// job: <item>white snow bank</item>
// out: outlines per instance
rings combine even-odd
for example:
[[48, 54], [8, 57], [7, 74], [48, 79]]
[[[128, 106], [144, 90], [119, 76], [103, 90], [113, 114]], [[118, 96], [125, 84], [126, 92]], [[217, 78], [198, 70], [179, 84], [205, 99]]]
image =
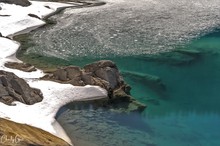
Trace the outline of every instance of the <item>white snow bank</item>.
[[45, 75], [41, 70], [39, 70], [32, 72], [26, 72], [14, 69], [11, 69], [4, 66], [5, 63], [9, 61], [16, 62], [14, 61], [20, 62], [22, 62], [15, 58], [16, 51], [17, 51], [20, 45], [18, 42], [5, 38], [1, 37], [0, 38], [0, 70], [4, 70], [9, 72], [13, 72], [14, 73], [21, 78], [39, 78]]
[[59, 108], [66, 104], [70, 102], [77, 101], [91, 100], [104, 98], [108, 96], [105, 90], [97, 86], [85, 86], [83, 87], [73, 86], [69, 84], [61, 84], [50, 81], [30, 81], [29, 84], [33, 87], [38, 88], [42, 91], [44, 98], [42, 101], [33, 105], [28, 105], [18, 102], [14, 102], [15, 106], [8, 106], [0, 102], [0, 116], [19, 123], [23, 123], [40, 128], [53, 134], [61, 138], [70, 143], [70, 141], [68, 137], [60, 126], [54, 118]]
[[[4, 104], [0, 102], [0, 117], [4, 118], [20, 123], [22, 123], [37, 127], [49, 132], [63, 139], [69, 143], [72, 144], [69, 138], [66, 134], [64, 130], [54, 118], [59, 108], [66, 104], [70, 102], [82, 100], [91, 100], [105, 98], [108, 96], [106, 90], [96, 86], [89, 86], [81, 87], [73, 86], [69, 84], [63, 84], [57, 83], [50, 81], [39, 81], [37, 78], [41, 77], [45, 74], [40, 70], [29, 73], [21, 71], [14, 69], [9, 69], [3, 65], [8, 61], [19, 61], [15, 56], [16, 52], [20, 45], [18, 42], [11, 40], [7, 38], [0, 37], [0, 70], [3, 70], [15, 73], [18, 76], [27, 80], [30, 86], [40, 89], [42, 91], [44, 98], [42, 102], [37, 103], [33, 105], [28, 105], [18, 102], [14, 102], [15, 106], [9, 106]], [[0, 32], [3, 36], [7, 36], [12, 38], [15, 35], [28, 32], [40, 26], [45, 24], [45, 22], [37, 18], [28, 16], [28, 14], [33, 14], [37, 16], [41, 19], [55, 12], [60, 8], [65, 7], [74, 6], [73, 4], [69, 4], [49, 2], [41, 2], [31, 1], [32, 5], [27, 7], [22, 7], [22, 6], [0, 3], [1, 10], [0, 11]]]
[[45, 24], [45, 22], [39, 19], [34, 17], [31, 17], [27, 14], [33, 14], [37, 16], [42, 19], [43, 18], [55, 12], [60, 8], [74, 6], [73, 4], [69, 4], [50, 2], [43, 2], [31, 1], [31, 5], [27, 7], [23, 7], [18, 5], [14, 5], [2, 3], [0, 3], [0, 8], [1, 6], [2, 10], [0, 10], [0, 20], [0, 32], [1, 32], [3, 36], [12, 36], [21, 31], [30, 31], [36, 28]]
[[0, 37], [0, 52], [1, 56], [0, 54], [0, 59], [4, 59], [9, 57], [15, 54], [20, 45], [18, 42], [11, 40], [6, 38]]

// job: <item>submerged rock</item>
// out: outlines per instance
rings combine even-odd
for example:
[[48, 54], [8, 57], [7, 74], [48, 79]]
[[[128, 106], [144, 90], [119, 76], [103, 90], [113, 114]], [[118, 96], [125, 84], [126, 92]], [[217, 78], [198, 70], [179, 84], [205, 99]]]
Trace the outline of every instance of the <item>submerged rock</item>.
[[32, 4], [27, 0], [0, 0], [0, 2], [11, 4], [14, 4], [24, 6], [28, 6]]
[[178, 52], [182, 54], [185, 54], [191, 56], [197, 57], [201, 55], [201, 52], [197, 50], [195, 50], [189, 49], [191, 50], [187, 49], [176, 49], [172, 51], [174, 52]]
[[38, 89], [31, 88], [26, 82], [25, 80], [18, 77], [13, 73], [8, 72], [4, 71], [0, 71], [0, 102], [2, 102], [9, 105], [14, 101], [19, 101], [26, 104], [30, 105], [35, 103], [38, 102], [42, 101], [43, 97], [41, 91]]
[[166, 52], [152, 55], [142, 57], [141, 59], [145, 59], [144, 60], [156, 62], [168, 64], [176, 66], [189, 65], [195, 62], [200, 58], [202, 53], [196, 50], [178, 49], [176, 49], [170, 52]]
[[68, 83], [76, 86], [95, 85], [99, 86], [107, 90], [108, 91], [109, 101], [105, 104], [109, 106], [111, 106], [113, 102], [114, 104], [119, 103], [126, 103], [124, 107], [128, 107], [129, 104], [133, 104], [135, 102], [136, 108], [137, 106], [136, 110], [142, 110], [147, 107], [146, 106], [142, 104], [137, 104], [137, 103], [131, 95], [130, 97], [130, 86], [125, 83], [115, 63], [111, 61], [107, 60], [100, 60], [102, 61], [95, 62], [87, 65], [82, 68], [82, 69], [76, 66], [71, 66], [60, 68], [54, 71], [52, 71], [42, 78], [42, 79], [55, 81], [61, 83]]
[[4, 119], [0, 118], [0, 145], [3, 146], [68, 146], [70, 145], [63, 140], [49, 133], [38, 128], [33, 127], [25, 124], [21, 124]]
[[160, 77], [153, 75], [147, 74], [131, 71], [123, 71], [122, 74], [124, 77], [128, 77], [135, 81], [136, 82], [142, 83], [145, 86], [151, 89], [156, 92], [156, 93], [160, 95], [160, 97], [164, 99], [167, 98], [166, 87], [164, 83], [162, 81]]

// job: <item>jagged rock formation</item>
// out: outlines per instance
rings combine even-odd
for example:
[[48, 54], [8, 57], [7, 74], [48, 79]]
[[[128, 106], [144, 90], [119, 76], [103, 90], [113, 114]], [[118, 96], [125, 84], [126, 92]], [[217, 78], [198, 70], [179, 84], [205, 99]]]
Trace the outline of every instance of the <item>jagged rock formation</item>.
[[16, 123], [5, 119], [0, 118], [0, 145], [3, 146], [68, 146], [70, 145], [63, 140], [49, 133], [38, 128], [33, 127], [28, 125]]
[[23, 103], [31, 105], [32, 104], [42, 101], [43, 97], [41, 91], [37, 89], [32, 88], [27, 84], [25, 80], [18, 77], [13, 73], [8, 72], [4, 71], [0, 71], [0, 102], [2, 102], [9, 105], [14, 101], [19, 101]]
[[11, 4], [14, 4], [24, 6], [28, 6], [32, 4], [27, 0], [0, 0], [0, 2]]
[[126, 108], [130, 104], [136, 105], [134, 106], [137, 107], [132, 110], [141, 110], [145, 109], [146, 106], [138, 102], [131, 96], [130, 95], [130, 91], [131, 87], [124, 82], [123, 78], [120, 74], [118, 69], [115, 63], [111, 61], [107, 60], [102, 60], [97, 62], [95, 62], [87, 65], [82, 68], [75, 66], [71, 66], [60, 68], [54, 71], [49, 72], [47, 75], [42, 78], [42, 79], [55, 81], [61, 83], [66, 83], [71, 84], [77, 86], [92, 85], [96, 85], [101, 87], [107, 90], [108, 91], [109, 99], [108, 104], [110, 103], [114, 103], [114, 105], [121, 102], [127, 103]]

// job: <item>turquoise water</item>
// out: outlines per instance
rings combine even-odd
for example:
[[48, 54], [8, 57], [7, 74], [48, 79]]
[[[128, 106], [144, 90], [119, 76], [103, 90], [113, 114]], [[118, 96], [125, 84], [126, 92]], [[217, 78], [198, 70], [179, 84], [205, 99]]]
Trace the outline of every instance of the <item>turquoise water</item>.
[[[150, 61], [142, 56], [115, 58], [109, 58], [116, 62], [121, 70], [132, 71], [147, 74], [155, 75], [161, 78], [166, 87], [166, 91], [161, 92], [156, 89], [149, 88], [143, 81], [138, 81], [131, 77], [125, 78], [128, 83], [132, 86], [132, 90], [131, 94], [138, 100], [148, 105], [148, 107], [143, 113], [115, 113], [105, 109], [98, 109], [96, 110], [89, 106], [80, 110], [75, 110], [68, 107], [66, 111], [58, 118], [64, 125], [73, 137], [74, 140], [77, 139], [88, 142], [88, 145], [128, 145], [132, 146], [141, 145], [146, 146], [150, 145], [167, 146], [218, 146], [220, 143], [220, 130], [219, 126], [220, 120], [220, 61], [219, 51], [220, 47], [220, 33], [216, 32], [194, 41], [190, 44], [185, 46], [186, 49], [192, 49], [201, 51], [201, 56], [192, 63], [184, 65], [174, 65], [166, 62], [156, 61]], [[150, 99], [155, 99], [156, 103]]]
[[[34, 41], [36, 45], [29, 48], [23, 52], [23, 57], [35, 59], [34, 56], [38, 55], [36, 60], [43, 61], [39, 63], [58, 65], [67, 65], [72, 64], [82, 66], [93, 61], [104, 59], [110, 59], [116, 62], [121, 72], [131, 71], [141, 74], [148, 74], [156, 76], [160, 78], [166, 87], [165, 90], [160, 88], [156, 85], [150, 85], [142, 79], [135, 78], [135, 73], [132, 77], [124, 75], [125, 80], [132, 86], [131, 94], [139, 101], [148, 105], [147, 109], [141, 113], [136, 112], [130, 113], [123, 113], [110, 109], [93, 107], [91, 104], [73, 103], [62, 108], [57, 116], [58, 120], [72, 139], [76, 146], [220, 146], [220, 41], [219, 20], [220, 16], [219, 11], [219, 2], [212, 0], [208, 2], [205, 0], [194, 0], [189, 2], [185, 0], [180, 1], [170, 0], [166, 3], [161, 0], [145, 0], [137, 1], [129, 0], [125, 2], [119, 1], [114, 4], [96, 8], [82, 9], [76, 12], [70, 9], [51, 18], [58, 21], [57, 25], [43, 28], [31, 33], [31, 37]], [[195, 52], [190, 54], [184, 50], [182, 53], [174, 49], [189, 50]]]

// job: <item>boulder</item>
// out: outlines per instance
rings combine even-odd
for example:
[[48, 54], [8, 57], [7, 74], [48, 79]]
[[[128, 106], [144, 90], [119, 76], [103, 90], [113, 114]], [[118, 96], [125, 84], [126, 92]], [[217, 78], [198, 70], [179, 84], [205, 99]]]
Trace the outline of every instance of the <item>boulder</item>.
[[26, 81], [18, 77], [14, 74], [9, 72], [4, 71], [0, 71], [0, 101], [6, 104], [11, 105], [12, 102], [15, 101], [19, 101], [26, 104], [30, 105], [35, 103], [38, 102], [42, 101], [43, 97], [41, 92], [39, 89], [31, 88], [26, 82]]
[[113, 68], [117, 68], [116, 64], [113, 62], [109, 60], [102, 60], [100, 61], [99, 61], [89, 64], [85, 66], [84, 67], [85, 72], [94, 72], [99, 69], [102, 68], [110, 67]]
[[32, 4], [27, 0], [0, 0], [0, 2], [4, 3], [13, 4], [24, 6], [28, 6]]
[[42, 78], [43, 79], [56, 81], [62, 83], [70, 83], [73, 85], [96, 85], [106, 89], [107, 91], [118, 88], [123, 82], [122, 77], [121, 77], [116, 65], [112, 61], [106, 60], [102, 60], [85, 66], [81, 69], [80, 67], [74, 66], [63, 67], [51, 72]]
[[125, 83], [115, 63], [109, 60], [102, 60], [87, 65], [82, 68], [82, 69], [78, 67], [74, 66], [64, 67], [51, 72], [43, 77], [42, 79], [55, 81], [61, 83], [66, 83], [71, 84], [76, 86], [93, 85], [99, 86], [107, 90], [108, 91], [109, 101], [109, 105], [117, 103], [122, 103], [131, 104], [135, 101], [135, 104], [136, 105], [140, 105], [140, 107], [137, 107], [138, 110], [141, 109], [143, 110], [146, 106], [142, 104], [137, 104], [138, 102], [136, 101], [134, 99], [130, 94], [130, 86]]

